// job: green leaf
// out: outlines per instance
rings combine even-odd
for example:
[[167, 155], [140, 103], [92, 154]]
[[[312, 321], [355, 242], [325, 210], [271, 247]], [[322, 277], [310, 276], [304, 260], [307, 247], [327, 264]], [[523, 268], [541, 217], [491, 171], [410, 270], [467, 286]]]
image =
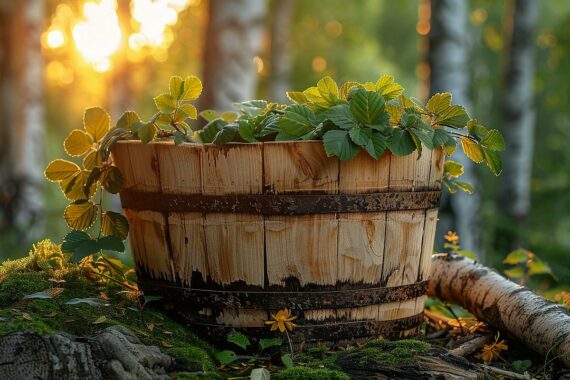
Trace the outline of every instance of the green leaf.
[[162, 296], [152, 295], [145, 295], [147, 294], [143, 295], [144, 302], [144, 306], [145, 305], [149, 303], [158, 301], [163, 299], [163, 297]]
[[433, 124], [438, 124], [445, 125], [456, 128], [461, 128], [465, 127], [469, 120], [469, 117], [464, 107], [457, 105], [452, 105], [451, 102], [452, 97], [450, 93], [438, 93], [432, 96], [428, 101], [426, 105], [426, 109], [435, 116]]
[[109, 235], [111, 236], [105, 236], [101, 237], [97, 240], [97, 244], [100, 250], [104, 250], [118, 252], [124, 252], [125, 248], [123, 241], [118, 237]]
[[283, 342], [281, 338], [267, 338], [265, 339], [260, 339], [259, 342], [262, 351], [263, 350], [264, 350], [271, 347], [277, 347], [282, 346]]
[[227, 341], [236, 345], [240, 347], [245, 350], [246, 350], [249, 345], [250, 345], [250, 341], [248, 337], [243, 334], [239, 332], [236, 332], [231, 334], [227, 337]]
[[481, 141], [481, 144], [484, 148], [495, 151], [505, 151], [505, 143], [504, 139], [502, 135], [498, 130], [494, 129], [489, 131]]
[[160, 112], [168, 113], [172, 113], [176, 108], [177, 107], [176, 100], [175, 100], [168, 94], [162, 94], [154, 98], [154, 101], [157, 108]]
[[205, 111], [201, 111], [199, 114], [202, 118], [208, 122], [210, 122], [218, 118], [218, 115], [216, 111], [212, 110], [203, 110]]
[[326, 152], [328, 156], [336, 156], [343, 160], [349, 160], [355, 157], [359, 149], [358, 145], [354, 144], [351, 139], [348, 131], [342, 130], [332, 130], [327, 132], [323, 136], [323, 141]]
[[223, 112], [220, 116], [221, 119], [229, 123], [233, 123], [238, 117], [238, 114], [234, 112], [229, 112]]
[[394, 82], [394, 78], [389, 75], [382, 75], [375, 84], [376, 91], [377, 91], [387, 100], [393, 99], [399, 96], [403, 93], [404, 89], [400, 84]]
[[225, 125], [218, 133], [217, 133], [212, 142], [215, 144], [222, 145], [230, 142], [234, 140], [235, 137], [238, 133], [238, 126], [234, 123]]
[[93, 146], [93, 141], [90, 135], [85, 132], [78, 129], [73, 129], [64, 141], [64, 148], [67, 154], [73, 157], [81, 156], [88, 152]]
[[433, 140], [433, 144], [435, 147], [444, 146], [451, 140], [455, 143], [455, 141], [453, 138], [445, 129], [441, 128], [435, 128], [434, 131]]
[[132, 111], [126, 111], [128, 112], [124, 112], [117, 122], [116, 128], [120, 128], [128, 131], [132, 131], [132, 127], [137, 123], [138, 123], [142, 122], [139, 116], [136, 112]]
[[360, 127], [356, 127], [349, 130], [349, 135], [352, 141], [357, 145], [361, 147], [363, 147], [368, 144], [368, 143], [371, 139], [372, 135], [372, 130], [369, 128]]
[[480, 163], [484, 160], [483, 152], [480, 146], [475, 142], [469, 138], [462, 136], [460, 140], [462, 148], [466, 156], [476, 163]]
[[220, 363], [224, 365], [228, 365], [232, 363], [237, 360], [237, 356], [234, 351], [225, 350], [224, 351], [218, 352], [216, 354], [216, 358]]
[[479, 123], [478, 123], [476, 119], [470, 119], [467, 124], [467, 128], [469, 135], [473, 136], [480, 140], [486, 136], [488, 132], [488, 130], [483, 126]]
[[44, 174], [48, 180], [55, 182], [62, 181], [68, 179], [82, 172], [78, 165], [70, 161], [62, 159], [56, 159], [48, 164], [45, 170]]
[[550, 275], [555, 278], [555, 277], [552, 270], [549, 265], [549, 264], [539, 259], [535, 258], [535, 260], [531, 262], [528, 273], [530, 276], [535, 275], [547, 274]]
[[252, 100], [239, 103], [235, 103], [233, 104], [236, 109], [243, 114], [251, 118], [256, 117], [263, 113], [263, 112], [268, 106], [267, 101], [263, 100]]
[[351, 92], [350, 109], [355, 118], [359, 121], [365, 124], [376, 124], [380, 122], [385, 113], [384, 100], [382, 96], [375, 92], [362, 89], [357, 89]]
[[99, 107], [93, 107], [85, 110], [84, 117], [84, 127], [86, 131], [90, 134], [94, 141], [98, 142], [106, 135], [110, 128], [110, 116], [106, 111]]
[[86, 180], [84, 185], [83, 186], [83, 191], [86, 197], [89, 198], [89, 195], [91, 191], [91, 189], [97, 182], [100, 178], [102, 173], [102, 169], [98, 167], [95, 167], [90, 173]]
[[155, 139], [157, 130], [155, 125], [151, 122], [146, 122], [148, 123], [138, 123], [134, 126], [136, 130], [135, 131], [141, 141], [142, 142], [146, 144]]
[[200, 79], [195, 76], [187, 76], [184, 80], [184, 91], [180, 99], [184, 101], [197, 99], [200, 95], [202, 91], [203, 87]]
[[409, 130], [416, 138], [420, 140], [423, 145], [425, 145], [429, 150], [434, 149], [433, 139], [434, 135], [434, 131], [430, 126], [423, 125], [420, 120], [420, 124], [416, 125], [417, 126]]
[[178, 76], [172, 76], [170, 79], [169, 84], [170, 94], [171, 98], [175, 100], [179, 100], [182, 95], [184, 91], [184, 82], [182, 78]]
[[87, 241], [92, 240], [89, 234], [83, 231], [73, 230], [66, 235], [63, 241], [61, 246], [62, 252], [68, 253], [72, 253], [82, 244]]
[[124, 180], [123, 176], [119, 168], [115, 166], [109, 166], [102, 172], [101, 179], [101, 184], [109, 193], [113, 194], [117, 194], [121, 190], [123, 186]]
[[184, 116], [194, 120], [197, 119], [197, 110], [195, 106], [191, 104], [187, 103], [186, 104], [182, 104], [178, 109], [178, 111], [184, 115]]
[[349, 132], [349, 136], [353, 142], [361, 147], [366, 150], [369, 155], [376, 159], [377, 159], [384, 153], [386, 146], [386, 139], [381, 133], [366, 127], [358, 127], [352, 128]]
[[512, 369], [513, 367], [514, 372], [521, 374], [523, 374], [532, 367], [532, 361], [528, 360], [515, 360], [511, 362]]
[[291, 354], [286, 354], [281, 356], [281, 360], [285, 367], [288, 368], [292, 368], [294, 367], [294, 363]]
[[67, 206], [64, 211], [64, 217], [69, 227], [75, 230], [84, 230], [89, 228], [94, 222], [96, 218], [98, 209], [96, 205], [91, 201], [82, 201], [77, 203], [73, 203]]
[[482, 148], [485, 159], [487, 165], [491, 171], [491, 172], [497, 176], [502, 172], [502, 163], [500, 158], [497, 152], [484, 148]]
[[67, 305], [78, 305], [83, 303], [92, 306], [109, 306], [109, 303], [106, 302], [98, 298], [74, 298], [64, 303]]
[[472, 185], [466, 182], [456, 181], [453, 183], [460, 189], [466, 193], [471, 195], [472, 194], [474, 193], [474, 189]]
[[175, 145], [178, 145], [187, 141], [187, 136], [182, 132], [178, 131], [174, 131], [173, 133], [173, 137]]
[[348, 104], [340, 104], [332, 107], [325, 111], [324, 116], [334, 124], [338, 127], [344, 129], [349, 129], [355, 126], [358, 122], [352, 113]]
[[408, 131], [398, 128], [394, 129], [392, 136], [389, 139], [387, 145], [391, 152], [397, 156], [406, 156], [412, 153], [416, 149], [416, 145], [411, 135]]
[[280, 120], [280, 127], [282, 131], [291, 136], [300, 137], [308, 133], [312, 130], [316, 128], [316, 121], [314, 113], [310, 109], [303, 105], [291, 105], [286, 108], [285, 111]]
[[106, 236], [115, 236], [121, 239], [121, 240], [125, 240], [128, 234], [129, 230], [129, 224], [127, 219], [121, 214], [116, 212], [111, 211], [107, 211], [102, 213], [102, 218], [101, 233]]
[[528, 261], [532, 254], [531, 252], [524, 249], [518, 249], [511, 252], [507, 255], [503, 261], [504, 264], [508, 264], [512, 265], [523, 264], [527, 262]]
[[200, 130], [195, 133], [194, 137], [197, 142], [206, 143], [212, 143], [218, 133], [227, 123], [220, 119], [214, 119], [205, 126]]
[[256, 368], [251, 371], [250, 378], [250, 380], [270, 380], [271, 376], [270, 372], [265, 368]]
[[335, 81], [329, 76], [325, 76], [325, 77], [319, 80], [317, 84], [317, 88], [322, 98], [327, 100], [331, 105], [335, 103], [338, 99], [338, 87]]
[[301, 104], [306, 103], [309, 101], [303, 92], [287, 92], [286, 94], [289, 99], [293, 102], [297, 104]]
[[468, 258], [473, 260], [477, 260], [477, 255], [473, 251], [463, 250], [454, 251], [460, 255]]
[[452, 177], [458, 177], [462, 175], [464, 171], [464, 167], [461, 163], [450, 160], [446, 160], [444, 164], [444, 172]]
[[253, 126], [246, 120], [241, 120], [239, 121], [238, 122], [238, 131], [241, 138], [248, 142], [256, 142], [257, 140], [255, 136], [254, 135], [254, 131], [255, 133]]
[[515, 279], [523, 277], [525, 274], [524, 268], [522, 267], [517, 267], [505, 270], [504, 271], [505, 275], [509, 278], [511, 279]]

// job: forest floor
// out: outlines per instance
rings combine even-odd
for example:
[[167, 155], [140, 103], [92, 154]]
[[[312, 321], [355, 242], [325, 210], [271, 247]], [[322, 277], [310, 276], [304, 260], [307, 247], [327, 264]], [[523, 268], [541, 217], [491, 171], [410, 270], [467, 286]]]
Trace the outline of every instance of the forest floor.
[[364, 344], [340, 347], [333, 350], [322, 347], [313, 348], [294, 353], [293, 360], [284, 360], [282, 354], [287, 354], [288, 348], [273, 347], [248, 356], [237, 342], [232, 351], [221, 352], [195, 336], [189, 329], [173, 320], [154, 307], [156, 300], [143, 296], [129, 285], [93, 273], [93, 267], [69, 263], [59, 255], [52, 255], [42, 251], [19, 260], [7, 261], [0, 267], [0, 355], [3, 337], [22, 331], [32, 331], [40, 336], [62, 331], [78, 337], [93, 337], [110, 326], [119, 325], [129, 329], [145, 344], [159, 347], [162, 352], [174, 358], [174, 365], [167, 369], [168, 375], [176, 379], [267, 379], [269, 373], [272, 379], [344, 379], [435, 378], [433, 368], [450, 375], [473, 374], [472, 378], [507, 379], [560, 379], [570, 375], [558, 362], [539, 357], [480, 322], [434, 300], [428, 306], [423, 336], [417, 340], [393, 342], [377, 339]]

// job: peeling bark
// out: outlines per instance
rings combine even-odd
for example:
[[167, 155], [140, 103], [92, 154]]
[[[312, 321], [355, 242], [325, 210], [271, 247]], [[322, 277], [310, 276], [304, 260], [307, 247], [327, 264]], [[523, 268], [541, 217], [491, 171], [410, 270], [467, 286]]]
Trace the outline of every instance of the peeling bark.
[[266, 0], [237, 0], [231, 1], [211, 0], [209, 7], [209, 20], [207, 28], [203, 76], [204, 90], [200, 100], [200, 109], [214, 109], [218, 111], [230, 111], [234, 102], [246, 101], [254, 97], [257, 83], [256, 67], [253, 60], [255, 56], [260, 54], [267, 4]]
[[39, 238], [43, 230], [43, 195], [42, 191], [44, 162], [43, 157], [44, 136], [43, 115], [43, 60], [41, 55], [40, 38], [44, 12], [44, 0], [27, 0], [23, 1], [0, 2], [0, 230], [14, 230], [20, 233], [20, 241], [27, 242]]
[[492, 270], [464, 257], [445, 254], [438, 254], [433, 256], [431, 274], [428, 290], [428, 294], [437, 298], [460, 305], [472, 313], [478, 318], [501, 330], [508, 332], [530, 348], [542, 355], [548, 354], [549, 358], [559, 357], [565, 365], [570, 367], [570, 313], [560, 305], [549, 301], [529, 290], [505, 278]]
[[[453, 93], [453, 103], [464, 105], [469, 112], [472, 104], [468, 94], [469, 88], [468, 63], [468, 49], [470, 41], [470, 35], [468, 27], [468, 15], [469, 3], [464, 0], [432, 0], [431, 5], [431, 27], [429, 38], [430, 93], [449, 92]], [[443, 236], [449, 228], [455, 229], [461, 237], [463, 249], [481, 253], [480, 244], [479, 217], [480, 199], [476, 192], [472, 196], [460, 191], [458, 193], [446, 198], [453, 214], [452, 227], [440, 225], [446, 230], [438, 232], [436, 236]], [[475, 165], [459, 150], [451, 157], [464, 165], [463, 181], [468, 182], [477, 187], [478, 180]], [[447, 219], [445, 213], [440, 218]], [[480, 255], [479, 259], [483, 259]]]

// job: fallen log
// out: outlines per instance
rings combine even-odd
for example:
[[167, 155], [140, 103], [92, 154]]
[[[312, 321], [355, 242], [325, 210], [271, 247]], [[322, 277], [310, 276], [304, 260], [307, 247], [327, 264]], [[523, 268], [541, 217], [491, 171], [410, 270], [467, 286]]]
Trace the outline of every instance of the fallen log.
[[463, 307], [480, 319], [497, 328], [510, 334], [541, 355], [548, 355], [549, 360], [557, 356], [568, 367], [570, 367], [570, 313], [560, 305], [549, 301], [522, 286], [518, 285], [479, 263], [462, 256], [446, 254], [437, 254], [432, 257], [432, 266], [428, 294], [441, 300], [457, 304]]

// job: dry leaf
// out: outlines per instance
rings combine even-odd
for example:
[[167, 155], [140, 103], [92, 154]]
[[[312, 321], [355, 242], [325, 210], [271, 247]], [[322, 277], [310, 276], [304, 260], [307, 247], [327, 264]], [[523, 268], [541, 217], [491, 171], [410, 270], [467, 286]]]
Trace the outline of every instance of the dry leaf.
[[22, 313], [22, 317], [27, 320], [30, 321], [34, 320], [33, 319], [32, 316], [27, 313], [23, 312], [25, 313]]
[[100, 299], [104, 301], [109, 301], [110, 299], [108, 295], [104, 292], [100, 292], [99, 296], [99, 300]]
[[108, 318], [104, 315], [103, 315], [99, 317], [92, 323], [95, 324], [99, 324], [104, 323], [107, 319]]
[[154, 330], [155, 326], [156, 325], [152, 323], [148, 323], [147, 325], [147, 329], [152, 332]]
[[174, 347], [173, 345], [168, 343], [169, 342], [163, 341], [161, 343], [161, 347], [166, 348], [170, 348]]
[[51, 312], [44, 315], [44, 316], [49, 318], [53, 317], [57, 315], [57, 312], [53, 312], [53, 311]]
[[68, 319], [63, 321], [65, 322], [63, 323], [71, 323], [75, 321], [74, 319]]
[[173, 334], [173, 332], [165, 330], [164, 332], [163, 330], [163, 334], [170, 336], [174, 335]]

